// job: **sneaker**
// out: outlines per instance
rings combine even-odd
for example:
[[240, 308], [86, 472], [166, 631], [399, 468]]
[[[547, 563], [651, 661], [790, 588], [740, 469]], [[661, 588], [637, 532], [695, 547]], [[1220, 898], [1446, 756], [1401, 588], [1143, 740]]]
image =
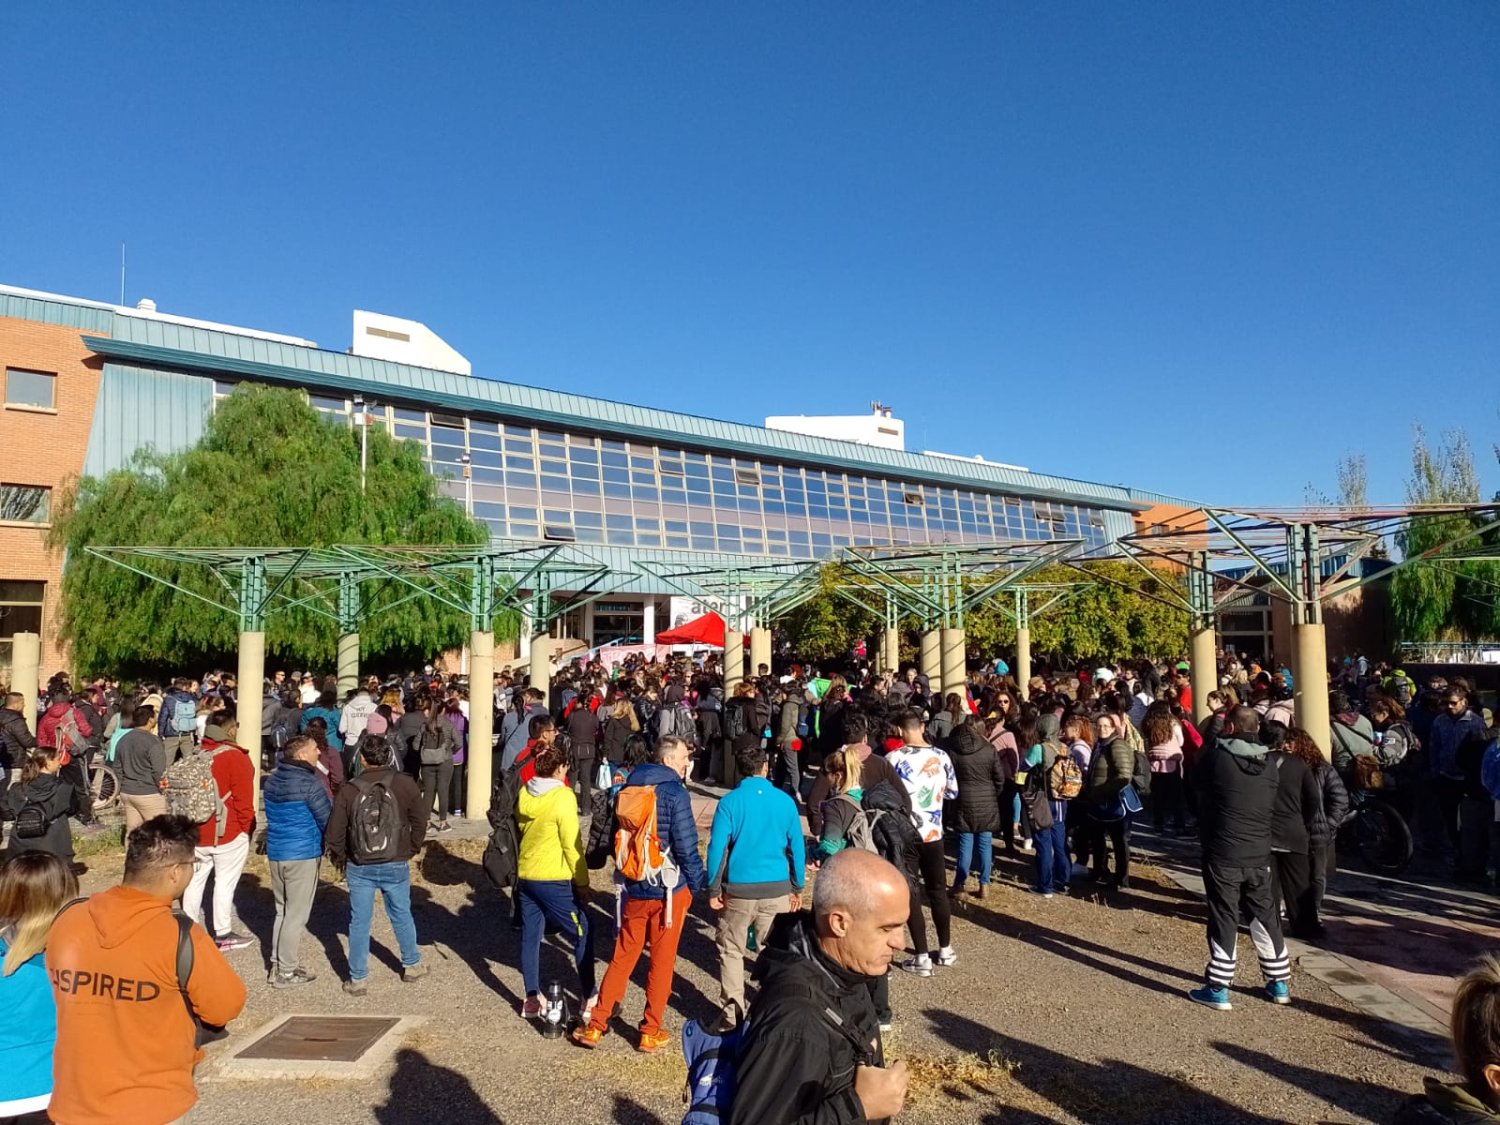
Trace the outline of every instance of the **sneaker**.
[[429, 970], [425, 964], [419, 963], [409, 966], [404, 966], [402, 970], [402, 978], [403, 982], [410, 983], [417, 981], [428, 975]]
[[441, 833], [446, 833], [454, 831], [448, 820], [442, 820], [437, 823], [436, 828], [436, 832]]
[[353, 996], [365, 996], [368, 990], [367, 979], [362, 979], [356, 980], [350, 979], [344, 982], [342, 986], [343, 993]]
[[591, 1025], [586, 1024], [574, 1029], [570, 1036], [571, 1040], [578, 1045], [590, 1049], [595, 1049], [605, 1034], [605, 1030], [595, 1028]]
[[950, 945], [939, 950], [934, 960], [936, 965], [946, 967], [954, 966], [958, 960], [958, 954]]
[[254, 940], [234, 931], [220, 936], [216, 939], [219, 950], [225, 952], [232, 951], [248, 947], [254, 944]]
[[1023, 839], [1018, 846], [1020, 851], [1027, 854], [1033, 854], [1035, 851], [1035, 847], [1032, 841]]
[[931, 977], [933, 973], [932, 961], [928, 954], [921, 954], [897, 963], [899, 968], [918, 977]]
[[654, 1032], [641, 1031], [637, 1049], [640, 1053], [653, 1054], [659, 1049], [671, 1043], [671, 1034], [664, 1029]]
[[879, 1021], [879, 1030], [883, 1033], [887, 1033], [893, 1030], [893, 1020], [888, 1017]]
[[1264, 990], [1267, 997], [1272, 1003], [1279, 1005], [1289, 1005], [1291, 1001], [1288, 982], [1283, 979], [1266, 983]]
[[1230, 996], [1227, 988], [1206, 985], [1190, 991], [1187, 995], [1191, 1001], [1221, 1011], [1231, 1010]]
[[540, 1018], [543, 1010], [542, 1000], [539, 994], [533, 994], [527, 996], [523, 1002], [521, 1013], [523, 1019], [532, 1020]]
[[282, 989], [289, 988], [310, 983], [316, 979], [316, 974], [299, 967], [289, 972], [283, 973], [276, 973], [271, 983], [273, 988]]
[[976, 890], [970, 892], [972, 898], [978, 901], [982, 901], [986, 899], [987, 888], [988, 884], [980, 884]]

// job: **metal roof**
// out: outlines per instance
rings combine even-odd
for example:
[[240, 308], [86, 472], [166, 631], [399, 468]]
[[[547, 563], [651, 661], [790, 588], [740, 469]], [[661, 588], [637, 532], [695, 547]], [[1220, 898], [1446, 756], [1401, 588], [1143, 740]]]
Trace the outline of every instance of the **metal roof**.
[[521, 420], [551, 428], [584, 430], [614, 437], [645, 440], [873, 475], [1134, 511], [1156, 504], [1189, 502], [1119, 486], [1092, 483], [993, 464], [943, 458], [804, 435], [447, 372], [160, 321], [118, 317], [113, 339], [85, 336], [85, 345], [108, 357], [153, 367], [338, 391], [474, 415]]

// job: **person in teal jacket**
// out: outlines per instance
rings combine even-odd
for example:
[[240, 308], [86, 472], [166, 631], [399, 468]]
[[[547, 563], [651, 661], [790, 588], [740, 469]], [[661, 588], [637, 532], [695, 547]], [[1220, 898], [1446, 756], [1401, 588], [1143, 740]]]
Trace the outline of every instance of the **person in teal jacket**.
[[800, 815], [793, 799], [768, 781], [768, 754], [758, 743], [736, 750], [736, 765], [741, 782], [718, 803], [712, 823], [706, 864], [709, 880], [709, 905], [720, 915], [715, 938], [720, 960], [720, 1032], [729, 1030], [743, 1020], [747, 1008], [744, 993], [744, 962], [750, 930], [765, 936], [778, 914], [799, 911], [804, 878], [804, 841]]
[[78, 882], [64, 859], [45, 851], [20, 853], [0, 867], [0, 1009], [6, 1016], [0, 1023], [0, 1120], [45, 1121], [52, 1090], [52, 1060], [56, 1037], [56, 1014], [51, 983], [44, 962], [45, 946], [57, 911], [78, 894]]

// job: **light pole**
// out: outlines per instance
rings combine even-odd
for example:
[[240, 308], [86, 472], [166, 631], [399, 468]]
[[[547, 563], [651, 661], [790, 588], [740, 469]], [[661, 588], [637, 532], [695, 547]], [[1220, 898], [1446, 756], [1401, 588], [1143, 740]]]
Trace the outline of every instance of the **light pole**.
[[368, 440], [368, 418], [364, 399], [362, 394], [356, 394], [353, 399], [353, 403], [361, 433], [360, 443], [361, 449], [360, 467], [361, 471], [361, 492], [365, 491], [367, 464]]
[[465, 488], [465, 506], [466, 512], [472, 519], [473, 511], [471, 457], [467, 452], [460, 456]]

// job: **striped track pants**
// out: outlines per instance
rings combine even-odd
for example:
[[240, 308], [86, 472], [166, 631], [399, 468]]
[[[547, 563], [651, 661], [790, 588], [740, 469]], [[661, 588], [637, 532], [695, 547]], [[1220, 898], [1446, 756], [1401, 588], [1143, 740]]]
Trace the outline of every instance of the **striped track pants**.
[[1248, 867], [1206, 860], [1202, 866], [1208, 912], [1209, 959], [1205, 976], [1210, 987], [1230, 988], [1235, 978], [1238, 928], [1242, 921], [1247, 924], [1266, 981], [1288, 980], [1290, 973], [1290, 964], [1275, 903], [1273, 876], [1269, 865]]

